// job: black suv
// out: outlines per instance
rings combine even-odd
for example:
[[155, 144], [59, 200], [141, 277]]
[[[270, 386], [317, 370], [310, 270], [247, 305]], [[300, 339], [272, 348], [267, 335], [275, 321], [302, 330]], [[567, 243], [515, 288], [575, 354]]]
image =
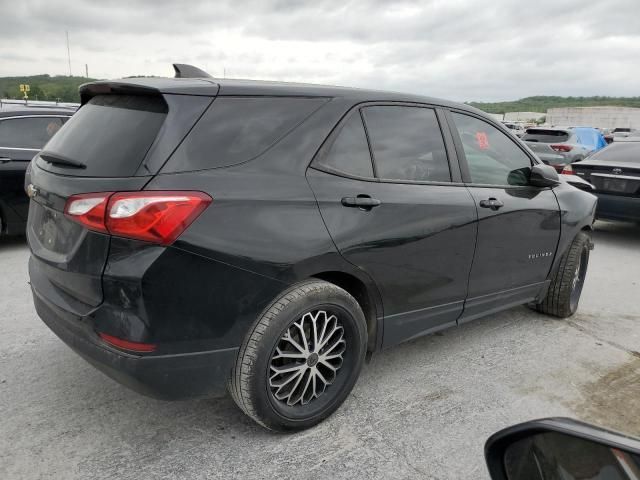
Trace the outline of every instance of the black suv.
[[61, 127], [74, 112], [76, 108], [53, 105], [48, 106], [42, 103], [35, 103], [27, 104], [23, 102], [0, 100], [0, 235], [11, 235], [24, 234], [27, 218], [29, 200], [24, 191], [25, 171], [29, 162], [42, 147]]
[[418, 96], [334, 87], [205, 78], [185, 78], [183, 66], [175, 79], [146, 78], [96, 82], [81, 86], [82, 107], [33, 161], [27, 181], [31, 196], [28, 235], [31, 252], [29, 271], [37, 313], [52, 330], [82, 356], [111, 377], [140, 392], [165, 398], [220, 395], [228, 389], [240, 408], [260, 424], [275, 430], [303, 429], [323, 420], [339, 406], [355, 384], [367, 353], [517, 305], [530, 303], [543, 312], [565, 318], [576, 311], [587, 267], [596, 198], [565, 183], [501, 125], [469, 106]]

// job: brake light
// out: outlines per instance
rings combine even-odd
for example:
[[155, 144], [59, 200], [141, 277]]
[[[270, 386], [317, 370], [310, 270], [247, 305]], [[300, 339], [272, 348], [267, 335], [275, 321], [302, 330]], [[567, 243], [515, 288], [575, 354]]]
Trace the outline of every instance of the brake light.
[[575, 173], [571, 165], [572, 164], [568, 164], [566, 165], [565, 165], [561, 172], [562, 174], [569, 175], [574, 175]]
[[210, 196], [201, 192], [152, 191], [96, 193], [76, 195], [69, 198], [64, 213], [71, 219], [93, 230], [127, 238], [136, 239], [164, 245], [172, 244], [212, 201]]
[[569, 145], [559, 144], [555, 145], [550, 145], [550, 146], [554, 151], [559, 152], [569, 152], [571, 151], [573, 147]]
[[146, 353], [155, 351], [158, 345], [148, 343], [134, 342], [122, 339], [103, 333], [98, 333], [101, 339], [106, 343], [117, 348], [129, 351], [142, 353]]

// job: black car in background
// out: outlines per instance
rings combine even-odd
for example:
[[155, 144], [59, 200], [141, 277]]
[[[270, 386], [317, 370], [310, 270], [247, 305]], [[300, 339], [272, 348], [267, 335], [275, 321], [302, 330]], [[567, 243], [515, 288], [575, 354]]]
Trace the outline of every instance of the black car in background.
[[367, 353], [517, 305], [532, 303], [541, 312], [565, 318], [576, 311], [587, 269], [596, 197], [567, 184], [500, 124], [472, 107], [427, 97], [335, 87], [208, 78], [204, 72], [178, 66], [179, 77], [190, 71], [199, 78], [151, 78], [96, 82], [81, 87], [82, 107], [34, 159], [27, 181], [31, 199], [27, 234], [31, 252], [29, 274], [37, 313], [52, 330], [82, 356], [110, 376], [140, 392], [169, 399], [223, 394], [227, 388], [241, 409], [260, 424], [277, 431], [311, 427], [334, 412], [352, 390]]
[[24, 190], [24, 182], [25, 172], [29, 163], [34, 156], [42, 147], [62, 126], [75, 111], [75, 107], [47, 106], [40, 104], [8, 103], [3, 100], [0, 104], [0, 235], [11, 235], [24, 234], [27, 219], [29, 200]]
[[612, 143], [605, 148], [596, 152], [582, 162], [572, 164], [565, 168], [562, 173], [567, 174], [574, 174], [591, 183], [595, 188], [594, 194], [598, 197], [597, 218], [632, 221], [640, 222], [640, 141], [620, 140]]

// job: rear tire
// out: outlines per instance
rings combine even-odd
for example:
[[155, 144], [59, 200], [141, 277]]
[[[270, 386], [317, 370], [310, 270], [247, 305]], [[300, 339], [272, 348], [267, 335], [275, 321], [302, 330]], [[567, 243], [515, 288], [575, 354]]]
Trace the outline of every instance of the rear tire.
[[267, 308], [251, 327], [240, 349], [229, 383], [228, 388], [236, 404], [251, 418], [268, 429], [279, 431], [292, 431], [306, 429], [320, 422], [332, 414], [344, 401], [354, 386], [364, 362], [367, 342], [367, 329], [364, 315], [358, 303], [348, 292], [333, 284], [318, 279], [295, 285], [286, 291]]
[[562, 318], [571, 317], [577, 310], [580, 297], [586, 275], [591, 247], [591, 238], [586, 232], [580, 232], [574, 239], [572, 243], [561, 259], [557, 270], [553, 275], [546, 296], [542, 302], [533, 306], [539, 312]]

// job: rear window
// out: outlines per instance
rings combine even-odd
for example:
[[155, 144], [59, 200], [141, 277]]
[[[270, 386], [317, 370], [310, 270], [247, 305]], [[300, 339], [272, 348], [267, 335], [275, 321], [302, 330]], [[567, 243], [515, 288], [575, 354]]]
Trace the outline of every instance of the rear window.
[[112, 177], [133, 176], [136, 172], [157, 135], [166, 117], [168, 108], [161, 96], [100, 95], [94, 97], [77, 112], [44, 147], [43, 152], [53, 157], [65, 158], [83, 164], [87, 168], [69, 168], [50, 164], [39, 158], [38, 164], [41, 168], [79, 176]]
[[235, 165], [258, 157], [281, 139], [328, 100], [324, 98], [283, 97], [218, 97], [170, 159], [163, 171], [168, 172], [195, 171]]
[[613, 163], [636, 163], [640, 164], [640, 142], [615, 142], [590, 156], [588, 160], [596, 160], [609, 161]]
[[544, 143], [566, 142], [569, 138], [569, 133], [565, 131], [557, 130], [533, 129], [528, 129], [524, 136], [522, 138], [523, 141], [530, 141]]

